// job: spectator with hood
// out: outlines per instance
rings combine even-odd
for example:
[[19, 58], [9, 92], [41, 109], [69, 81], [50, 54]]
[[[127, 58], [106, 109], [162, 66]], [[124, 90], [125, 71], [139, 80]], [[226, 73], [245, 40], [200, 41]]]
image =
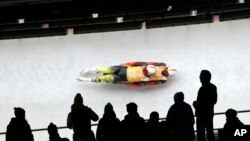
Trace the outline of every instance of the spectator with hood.
[[96, 121], [99, 119], [98, 115], [90, 108], [84, 105], [83, 103], [83, 99], [80, 93], [77, 93], [74, 99], [74, 102], [72, 106], [71, 107], [71, 111], [68, 115], [67, 122], [67, 127], [74, 130], [73, 139], [73, 141], [96, 141], [95, 136], [92, 130], [91, 129], [91, 120]]
[[113, 106], [109, 103], [105, 105], [104, 112], [103, 116], [99, 121], [96, 133], [96, 137], [97, 141], [116, 141], [120, 140], [120, 121], [116, 116], [115, 111], [114, 113]]

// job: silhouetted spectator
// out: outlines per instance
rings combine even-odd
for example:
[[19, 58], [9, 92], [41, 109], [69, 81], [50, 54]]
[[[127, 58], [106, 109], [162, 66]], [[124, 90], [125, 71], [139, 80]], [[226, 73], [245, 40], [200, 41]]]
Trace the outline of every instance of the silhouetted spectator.
[[198, 92], [197, 101], [194, 101], [193, 105], [195, 109], [195, 113], [197, 117], [197, 131], [198, 141], [205, 141], [205, 128], [207, 131], [207, 135], [208, 141], [215, 141], [215, 139], [213, 130], [213, 126], [214, 108], [215, 103], [216, 105], [217, 99], [217, 89], [215, 85], [211, 83], [210, 84], [211, 77], [211, 73], [207, 70], [202, 70], [200, 74], [200, 81], [202, 85]]
[[137, 105], [135, 103], [131, 102], [132, 103], [127, 104], [127, 110], [128, 114], [127, 114], [122, 122], [121, 121], [122, 127], [122, 133], [121, 140], [126, 141], [145, 141], [145, 120], [141, 117], [140, 116], [137, 111]]
[[120, 130], [120, 121], [117, 117], [116, 119], [116, 115], [113, 109], [113, 106], [109, 103], [105, 105], [104, 112], [103, 116], [99, 121], [96, 133], [96, 137], [97, 141], [116, 141], [120, 140], [119, 136]]
[[69, 139], [65, 138], [61, 138], [58, 132], [57, 126], [55, 124], [51, 123], [50, 124], [48, 127], [49, 138], [50, 140], [48, 141], [69, 141]]
[[166, 120], [169, 131], [170, 129], [171, 140], [176, 141], [193, 141], [194, 137], [194, 115], [191, 106], [185, 102], [184, 101], [184, 94], [181, 92], [177, 92], [174, 96], [174, 102], [175, 102], [170, 108], [167, 115]]
[[6, 137], [6, 141], [34, 141], [32, 132], [30, 126], [26, 120], [25, 117], [25, 110], [19, 107], [15, 108], [14, 109], [15, 118], [12, 118], [8, 126], [7, 127]]
[[95, 136], [92, 130], [91, 129], [91, 120], [96, 121], [99, 119], [98, 115], [90, 108], [86, 106], [83, 105], [83, 99], [80, 93], [79, 93], [75, 96], [74, 103], [71, 107], [71, 111], [68, 115], [67, 122], [67, 127], [71, 129], [73, 128], [74, 133], [73, 136], [73, 141], [95, 141]]
[[164, 131], [163, 130], [163, 126], [161, 122], [159, 122], [159, 113], [155, 111], [151, 113], [150, 116], [149, 120], [146, 123], [146, 141], [161, 141], [165, 140], [163, 138]]
[[[220, 133], [220, 141], [230, 141], [235, 138], [234, 137], [234, 136], [236, 129], [241, 129], [245, 126], [244, 125], [237, 117], [237, 113], [236, 110], [232, 109], [228, 109], [226, 112], [226, 122], [222, 131], [222, 133]], [[237, 140], [236, 137], [235, 140]]]

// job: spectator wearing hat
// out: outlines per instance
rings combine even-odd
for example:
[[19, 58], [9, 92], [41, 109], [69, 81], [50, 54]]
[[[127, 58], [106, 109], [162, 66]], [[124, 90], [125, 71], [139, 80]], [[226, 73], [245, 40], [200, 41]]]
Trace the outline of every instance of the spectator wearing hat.
[[77, 93], [74, 99], [74, 102], [71, 107], [71, 111], [68, 115], [67, 120], [67, 127], [74, 130], [73, 139], [73, 141], [96, 141], [95, 136], [92, 130], [91, 129], [91, 120], [96, 121], [99, 119], [98, 115], [90, 108], [84, 105], [83, 103], [83, 99], [80, 93]]

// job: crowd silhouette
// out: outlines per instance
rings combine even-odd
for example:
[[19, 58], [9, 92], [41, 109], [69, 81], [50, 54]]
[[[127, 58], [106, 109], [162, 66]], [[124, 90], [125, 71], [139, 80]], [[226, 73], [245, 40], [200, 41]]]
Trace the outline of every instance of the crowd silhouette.
[[[104, 113], [100, 120], [98, 115], [88, 106], [84, 105], [83, 98], [80, 93], [77, 93], [71, 106], [71, 110], [68, 115], [67, 120], [67, 126], [69, 129], [73, 129], [73, 141], [194, 141], [195, 137], [194, 125], [196, 121], [197, 137], [198, 141], [206, 141], [205, 132], [207, 132], [207, 141], [215, 141], [213, 125], [214, 107], [217, 101], [217, 89], [215, 85], [210, 82], [211, 78], [211, 73], [207, 70], [202, 70], [200, 74], [200, 81], [202, 85], [198, 91], [197, 99], [192, 103], [195, 110], [196, 120], [195, 119], [194, 113], [190, 104], [186, 103], [184, 100], [185, 97], [183, 92], [176, 92], [174, 96], [174, 103], [167, 112], [166, 120], [160, 121], [158, 112], [156, 111], [151, 112], [147, 121], [142, 117], [140, 115], [137, 110], [138, 106], [135, 102], [131, 102], [126, 105], [127, 113], [123, 120], [118, 119], [111, 103], [107, 103], [104, 108]], [[30, 126], [25, 118], [25, 109], [16, 106], [14, 109], [15, 118], [14, 116], [7, 127], [6, 137], [6, 141], [34, 141], [33, 135]], [[219, 141], [231, 141], [235, 130], [244, 128], [244, 124], [238, 119], [236, 110], [232, 109], [228, 109], [226, 112], [226, 122], [223, 129], [219, 131]], [[61, 138], [56, 125], [51, 122], [48, 126], [49, 141], [71, 141], [67, 138]], [[98, 121], [99, 120], [98, 124], [95, 135], [91, 128], [91, 121]]]

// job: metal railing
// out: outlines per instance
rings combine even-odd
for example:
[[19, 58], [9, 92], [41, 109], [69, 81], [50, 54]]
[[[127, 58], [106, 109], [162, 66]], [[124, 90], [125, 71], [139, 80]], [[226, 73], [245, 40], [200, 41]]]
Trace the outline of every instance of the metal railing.
[[[47, 130], [47, 128], [42, 128], [38, 129], [33, 129], [32, 132], [43, 131]], [[246, 113], [250, 112], [250, 110], [240, 110], [242, 111], [237, 111], [237, 113]], [[223, 115], [226, 113], [224, 112], [220, 112], [218, 113], [214, 113], [214, 115]], [[60, 126], [62, 127], [56, 127], [59, 129], [68, 129], [68, 127], [64, 126]], [[7, 133], [5, 132], [0, 132], [0, 135], [4, 135]], [[99, 124], [91, 124], [91, 126], [96, 126]], [[158, 120], [164, 120], [167, 118], [161, 118]], [[214, 128], [214, 130], [218, 130], [222, 128]], [[146, 121], [150, 120], [148, 119], [144, 120]]]

